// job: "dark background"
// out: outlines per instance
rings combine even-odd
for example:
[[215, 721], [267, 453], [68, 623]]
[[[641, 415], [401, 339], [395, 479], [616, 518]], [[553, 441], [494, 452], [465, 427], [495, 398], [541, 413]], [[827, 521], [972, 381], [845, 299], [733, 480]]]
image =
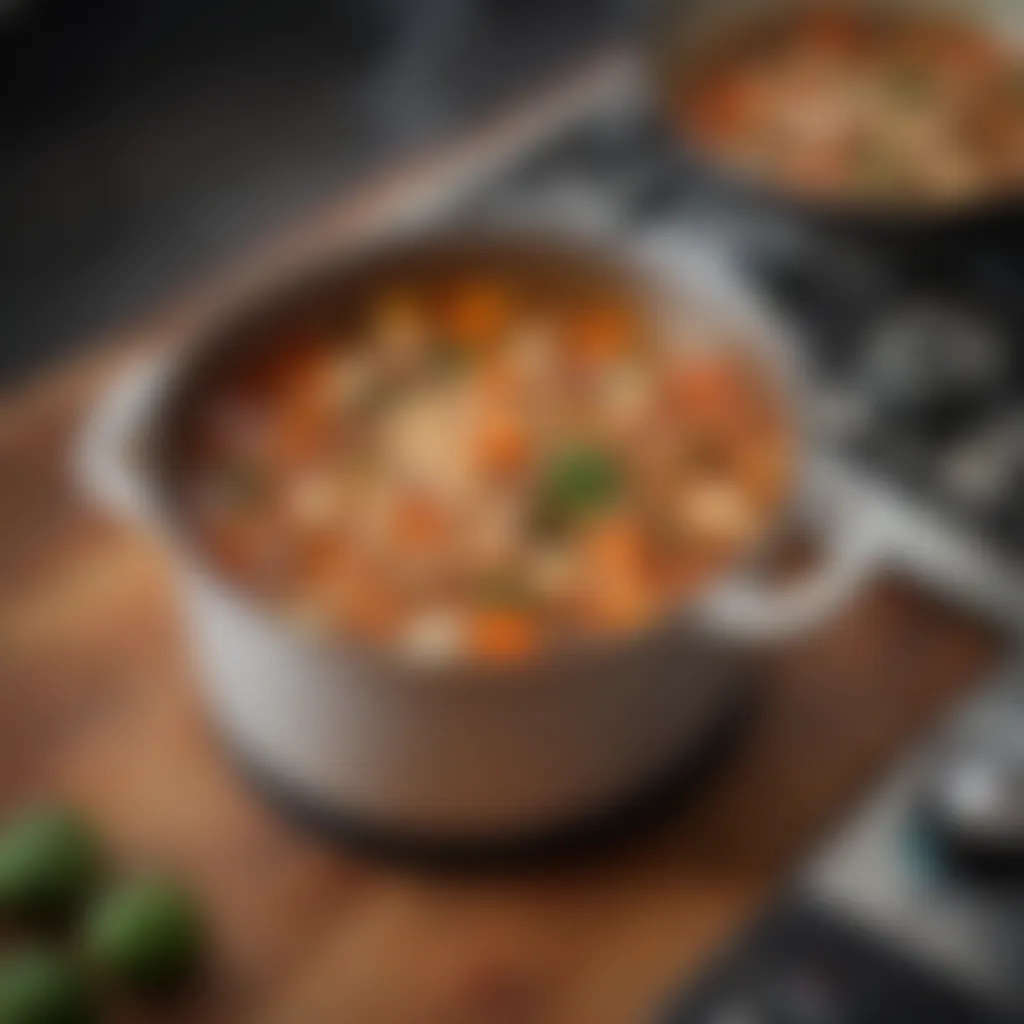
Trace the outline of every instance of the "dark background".
[[381, 165], [462, 128], [621, 33], [636, 12], [629, 0], [81, 0], [0, 0], [0, 382], [9, 383], [37, 372], [104, 328], [189, 285], [240, 248]]

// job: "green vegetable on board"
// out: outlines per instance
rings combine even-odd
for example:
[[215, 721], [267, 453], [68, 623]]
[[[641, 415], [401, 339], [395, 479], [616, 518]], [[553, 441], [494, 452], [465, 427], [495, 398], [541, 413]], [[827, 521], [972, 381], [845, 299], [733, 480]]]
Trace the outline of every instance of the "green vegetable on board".
[[91, 1024], [97, 1020], [93, 996], [80, 972], [61, 955], [42, 950], [20, 950], [0, 957], [0, 1024]]
[[105, 895], [89, 913], [85, 926], [84, 943], [91, 962], [115, 980], [139, 989], [163, 989], [175, 987], [188, 980], [198, 967], [203, 945], [202, 927], [197, 907], [190, 896], [174, 882], [163, 878], [149, 877], [122, 883]]
[[102, 858], [98, 841], [89, 826], [73, 811], [57, 808], [39, 808], [25, 814], [6, 827], [0, 835], [0, 910], [24, 918], [48, 918], [66, 916], [78, 908], [94, 889], [102, 872]]

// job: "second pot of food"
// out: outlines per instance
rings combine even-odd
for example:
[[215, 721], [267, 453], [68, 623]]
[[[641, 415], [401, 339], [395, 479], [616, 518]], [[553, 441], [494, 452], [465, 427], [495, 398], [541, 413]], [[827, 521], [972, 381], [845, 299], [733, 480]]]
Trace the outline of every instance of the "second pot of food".
[[654, 49], [657, 82], [671, 130], [697, 166], [746, 196], [824, 223], [887, 232], [957, 227], [1019, 210], [1024, 192], [1024, 37], [1018, 12], [999, 0], [982, 0], [969, 4], [946, 0], [719, 0], [684, 4], [663, 2]]
[[[201, 672], [217, 723], [244, 760], [307, 804], [390, 833], [450, 842], [510, 839], [560, 829], [624, 803], [697, 751], [745, 684], [744, 658], [763, 636], [804, 627], [839, 603], [866, 571], [870, 554], [862, 526], [832, 507], [820, 522], [826, 557], [812, 576], [782, 589], [754, 582], [749, 564], [811, 496], [790, 341], [743, 290], [656, 258], [613, 261], [577, 246], [534, 237], [450, 237], [407, 240], [338, 267], [209, 333], [146, 393], [130, 385], [98, 412], [83, 449], [90, 486], [159, 529], [177, 563]], [[129, 471], [117, 461], [125, 435], [136, 434], [137, 464]]]

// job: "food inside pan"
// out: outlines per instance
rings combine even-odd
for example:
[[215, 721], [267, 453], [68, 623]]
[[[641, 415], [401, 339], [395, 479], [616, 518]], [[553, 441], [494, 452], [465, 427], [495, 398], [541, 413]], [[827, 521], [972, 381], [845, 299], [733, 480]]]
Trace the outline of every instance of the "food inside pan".
[[263, 330], [243, 359], [228, 360], [190, 403], [177, 488], [188, 531], [217, 571], [309, 628], [352, 636], [419, 658], [513, 662], [560, 645], [640, 629], [697, 589], [763, 532], [787, 489], [792, 435], [781, 395], [740, 339], [684, 307], [667, 326], [652, 323], [636, 297], [601, 282], [562, 281], [529, 263], [514, 268], [477, 258], [387, 275]]

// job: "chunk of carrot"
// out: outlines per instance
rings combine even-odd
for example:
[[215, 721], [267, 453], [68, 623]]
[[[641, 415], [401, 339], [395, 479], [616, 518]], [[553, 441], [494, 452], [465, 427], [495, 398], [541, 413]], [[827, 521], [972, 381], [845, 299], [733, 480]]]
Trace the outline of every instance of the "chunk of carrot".
[[708, 142], [724, 141], [735, 137], [746, 129], [757, 107], [761, 93], [754, 79], [731, 68], [716, 75], [707, 77], [681, 104], [680, 115], [684, 128], [692, 128], [700, 137]]
[[357, 635], [376, 642], [387, 640], [395, 635], [402, 623], [403, 609], [397, 594], [390, 592], [382, 585], [364, 581], [363, 585], [358, 587], [341, 602], [343, 623], [353, 629]]
[[680, 409], [684, 416], [700, 421], [721, 421], [743, 405], [743, 390], [735, 367], [722, 357], [709, 354], [691, 356], [676, 363], [666, 376], [666, 386], [669, 400]]
[[589, 305], [573, 315], [568, 322], [567, 335], [570, 351], [588, 361], [602, 361], [620, 354], [632, 344], [637, 332], [637, 324], [631, 311], [620, 303], [609, 302]]
[[442, 540], [447, 533], [449, 524], [445, 512], [436, 502], [421, 494], [407, 494], [397, 500], [393, 510], [392, 529], [393, 538], [399, 547], [417, 551], [431, 549]]
[[520, 418], [499, 409], [492, 409], [485, 414], [477, 426], [474, 446], [478, 464], [488, 473], [502, 476], [517, 473], [525, 464], [529, 454], [529, 441], [525, 427]]
[[641, 527], [625, 516], [609, 516], [597, 521], [584, 532], [584, 554], [589, 563], [602, 570], [616, 573], [627, 572], [631, 573], [641, 567], [646, 560], [646, 547]]
[[442, 306], [440, 319], [444, 328], [454, 341], [467, 345], [476, 346], [494, 342], [507, 323], [511, 309], [510, 298], [506, 289], [496, 282], [484, 279], [462, 283], [446, 296]]
[[832, 9], [820, 9], [808, 13], [803, 23], [800, 37], [814, 52], [831, 57], [848, 54], [855, 50], [863, 39], [862, 23], [849, 12]]
[[480, 609], [471, 618], [469, 629], [469, 645], [472, 652], [483, 660], [492, 661], [513, 661], [525, 658], [539, 646], [539, 635], [537, 625], [529, 615], [521, 610], [506, 607]]
[[583, 599], [585, 616], [596, 628], [613, 633], [637, 627], [649, 618], [655, 608], [658, 590], [656, 576], [645, 537], [640, 525], [623, 516], [610, 518], [594, 525], [585, 534], [583, 547], [584, 569], [589, 585]]

